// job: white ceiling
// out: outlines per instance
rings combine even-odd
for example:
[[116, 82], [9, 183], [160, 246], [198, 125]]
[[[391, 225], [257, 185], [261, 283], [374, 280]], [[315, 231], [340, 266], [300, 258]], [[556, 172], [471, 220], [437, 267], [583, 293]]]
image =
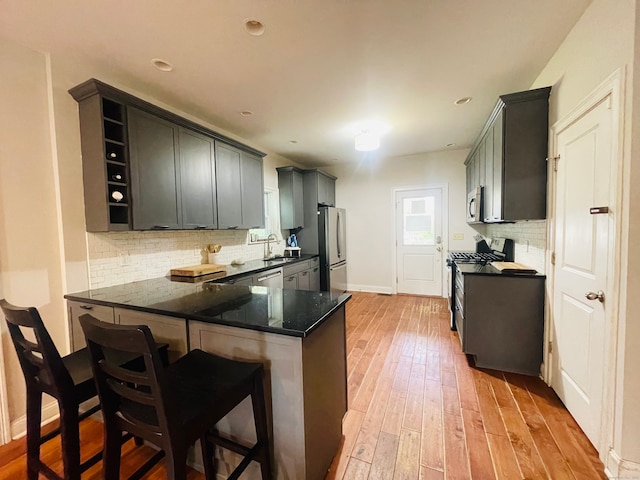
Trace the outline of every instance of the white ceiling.
[[[471, 145], [500, 94], [528, 89], [591, 0], [265, 0], [0, 0], [0, 35], [41, 51], [107, 65], [117, 78], [127, 78], [129, 86], [242, 137], [252, 145], [311, 166], [356, 161], [364, 155], [387, 157], [442, 150], [452, 142], [460, 149]], [[378, 119], [390, 124], [391, 130], [382, 138], [382, 148], [376, 154], [357, 153], [353, 147], [353, 124], [368, 119]], [[242, 24], [251, 17], [265, 24], [265, 34], [259, 37], [247, 35]], [[150, 60], [158, 57], [173, 63], [175, 71], [165, 74], [152, 68]], [[453, 101], [466, 95], [474, 98], [467, 106], [455, 106]], [[238, 113], [247, 109], [255, 114], [245, 118]]]

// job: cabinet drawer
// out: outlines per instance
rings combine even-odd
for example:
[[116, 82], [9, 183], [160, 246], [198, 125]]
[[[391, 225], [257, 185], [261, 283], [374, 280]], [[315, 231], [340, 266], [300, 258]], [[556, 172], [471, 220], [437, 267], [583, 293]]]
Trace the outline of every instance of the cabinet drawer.
[[301, 272], [310, 268], [309, 260], [305, 260], [307, 261], [302, 261], [289, 264], [283, 267], [284, 277], [291, 275]]
[[68, 308], [70, 324], [70, 329], [71, 345], [72, 351], [76, 351], [85, 347], [86, 343], [82, 329], [79, 321], [79, 317], [85, 314], [89, 314], [101, 321], [109, 323], [114, 323], [114, 308], [106, 306], [72, 301], [68, 301]]
[[310, 266], [312, 268], [318, 267], [319, 265], [319, 257], [315, 257], [309, 260]]

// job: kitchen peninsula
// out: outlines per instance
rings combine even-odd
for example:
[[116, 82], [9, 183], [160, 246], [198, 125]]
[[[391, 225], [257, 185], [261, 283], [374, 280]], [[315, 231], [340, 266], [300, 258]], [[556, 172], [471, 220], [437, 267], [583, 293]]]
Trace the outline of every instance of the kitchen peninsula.
[[[199, 349], [238, 360], [263, 362], [267, 373], [266, 384], [274, 448], [274, 463], [277, 479], [323, 479], [340, 442], [342, 433], [342, 419], [347, 409], [345, 331], [345, 305], [351, 295], [240, 285], [228, 285], [209, 282], [197, 283], [175, 282], [165, 277], [92, 290], [67, 295], [73, 337], [77, 339], [77, 316], [88, 312], [104, 321], [122, 324], [147, 324], [157, 340], [169, 343], [170, 356], [177, 357], [192, 349]], [[220, 432], [251, 443], [255, 438], [252, 422], [251, 403], [247, 399], [218, 424]], [[238, 462], [237, 455], [224, 450], [219, 459], [219, 472], [228, 474]], [[251, 464], [247, 478], [259, 478], [258, 466]], [[75, 350], [81, 346], [74, 342]]]

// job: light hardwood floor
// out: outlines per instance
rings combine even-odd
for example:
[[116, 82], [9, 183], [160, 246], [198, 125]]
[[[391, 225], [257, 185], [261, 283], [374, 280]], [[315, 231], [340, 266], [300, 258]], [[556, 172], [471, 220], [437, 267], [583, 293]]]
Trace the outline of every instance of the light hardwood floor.
[[[470, 479], [479, 480], [502, 479], [606, 479], [597, 453], [552, 390], [537, 378], [473, 368], [461, 351], [458, 336], [448, 328], [448, 312], [445, 299], [355, 293], [347, 306], [347, 337], [349, 410], [344, 422], [344, 439], [326, 480], [403, 480]], [[0, 448], [0, 479], [22, 479], [25, 471], [24, 444], [18, 441]], [[82, 427], [83, 457], [99, 449], [101, 440], [101, 424], [91, 420]], [[135, 447], [131, 441], [123, 448], [123, 473], [131, 472], [151, 454], [147, 447]], [[60, 472], [59, 443], [52, 441], [43, 450], [45, 458]], [[100, 479], [101, 463], [83, 475], [83, 479]], [[164, 479], [164, 469], [159, 465], [148, 475], [149, 479]], [[190, 479], [203, 479], [202, 475], [192, 470]]]

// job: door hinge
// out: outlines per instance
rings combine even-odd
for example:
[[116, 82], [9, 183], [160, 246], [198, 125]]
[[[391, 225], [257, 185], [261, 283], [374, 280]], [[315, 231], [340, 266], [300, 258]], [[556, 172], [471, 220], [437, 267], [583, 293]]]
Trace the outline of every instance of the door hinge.
[[556, 155], [558, 156], [551, 157], [547, 157], [546, 160], [547, 162], [552, 161], [553, 161], [553, 171], [556, 172], [558, 171], [558, 162], [560, 159], [560, 155]]
[[553, 351], [553, 343], [554, 342], [550, 341], [548, 343], [548, 352], [550, 355]]
[[556, 260], [556, 256], [555, 252], [552, 252], [551, 255], [551, 264], [554, 265], [555, 265]]

